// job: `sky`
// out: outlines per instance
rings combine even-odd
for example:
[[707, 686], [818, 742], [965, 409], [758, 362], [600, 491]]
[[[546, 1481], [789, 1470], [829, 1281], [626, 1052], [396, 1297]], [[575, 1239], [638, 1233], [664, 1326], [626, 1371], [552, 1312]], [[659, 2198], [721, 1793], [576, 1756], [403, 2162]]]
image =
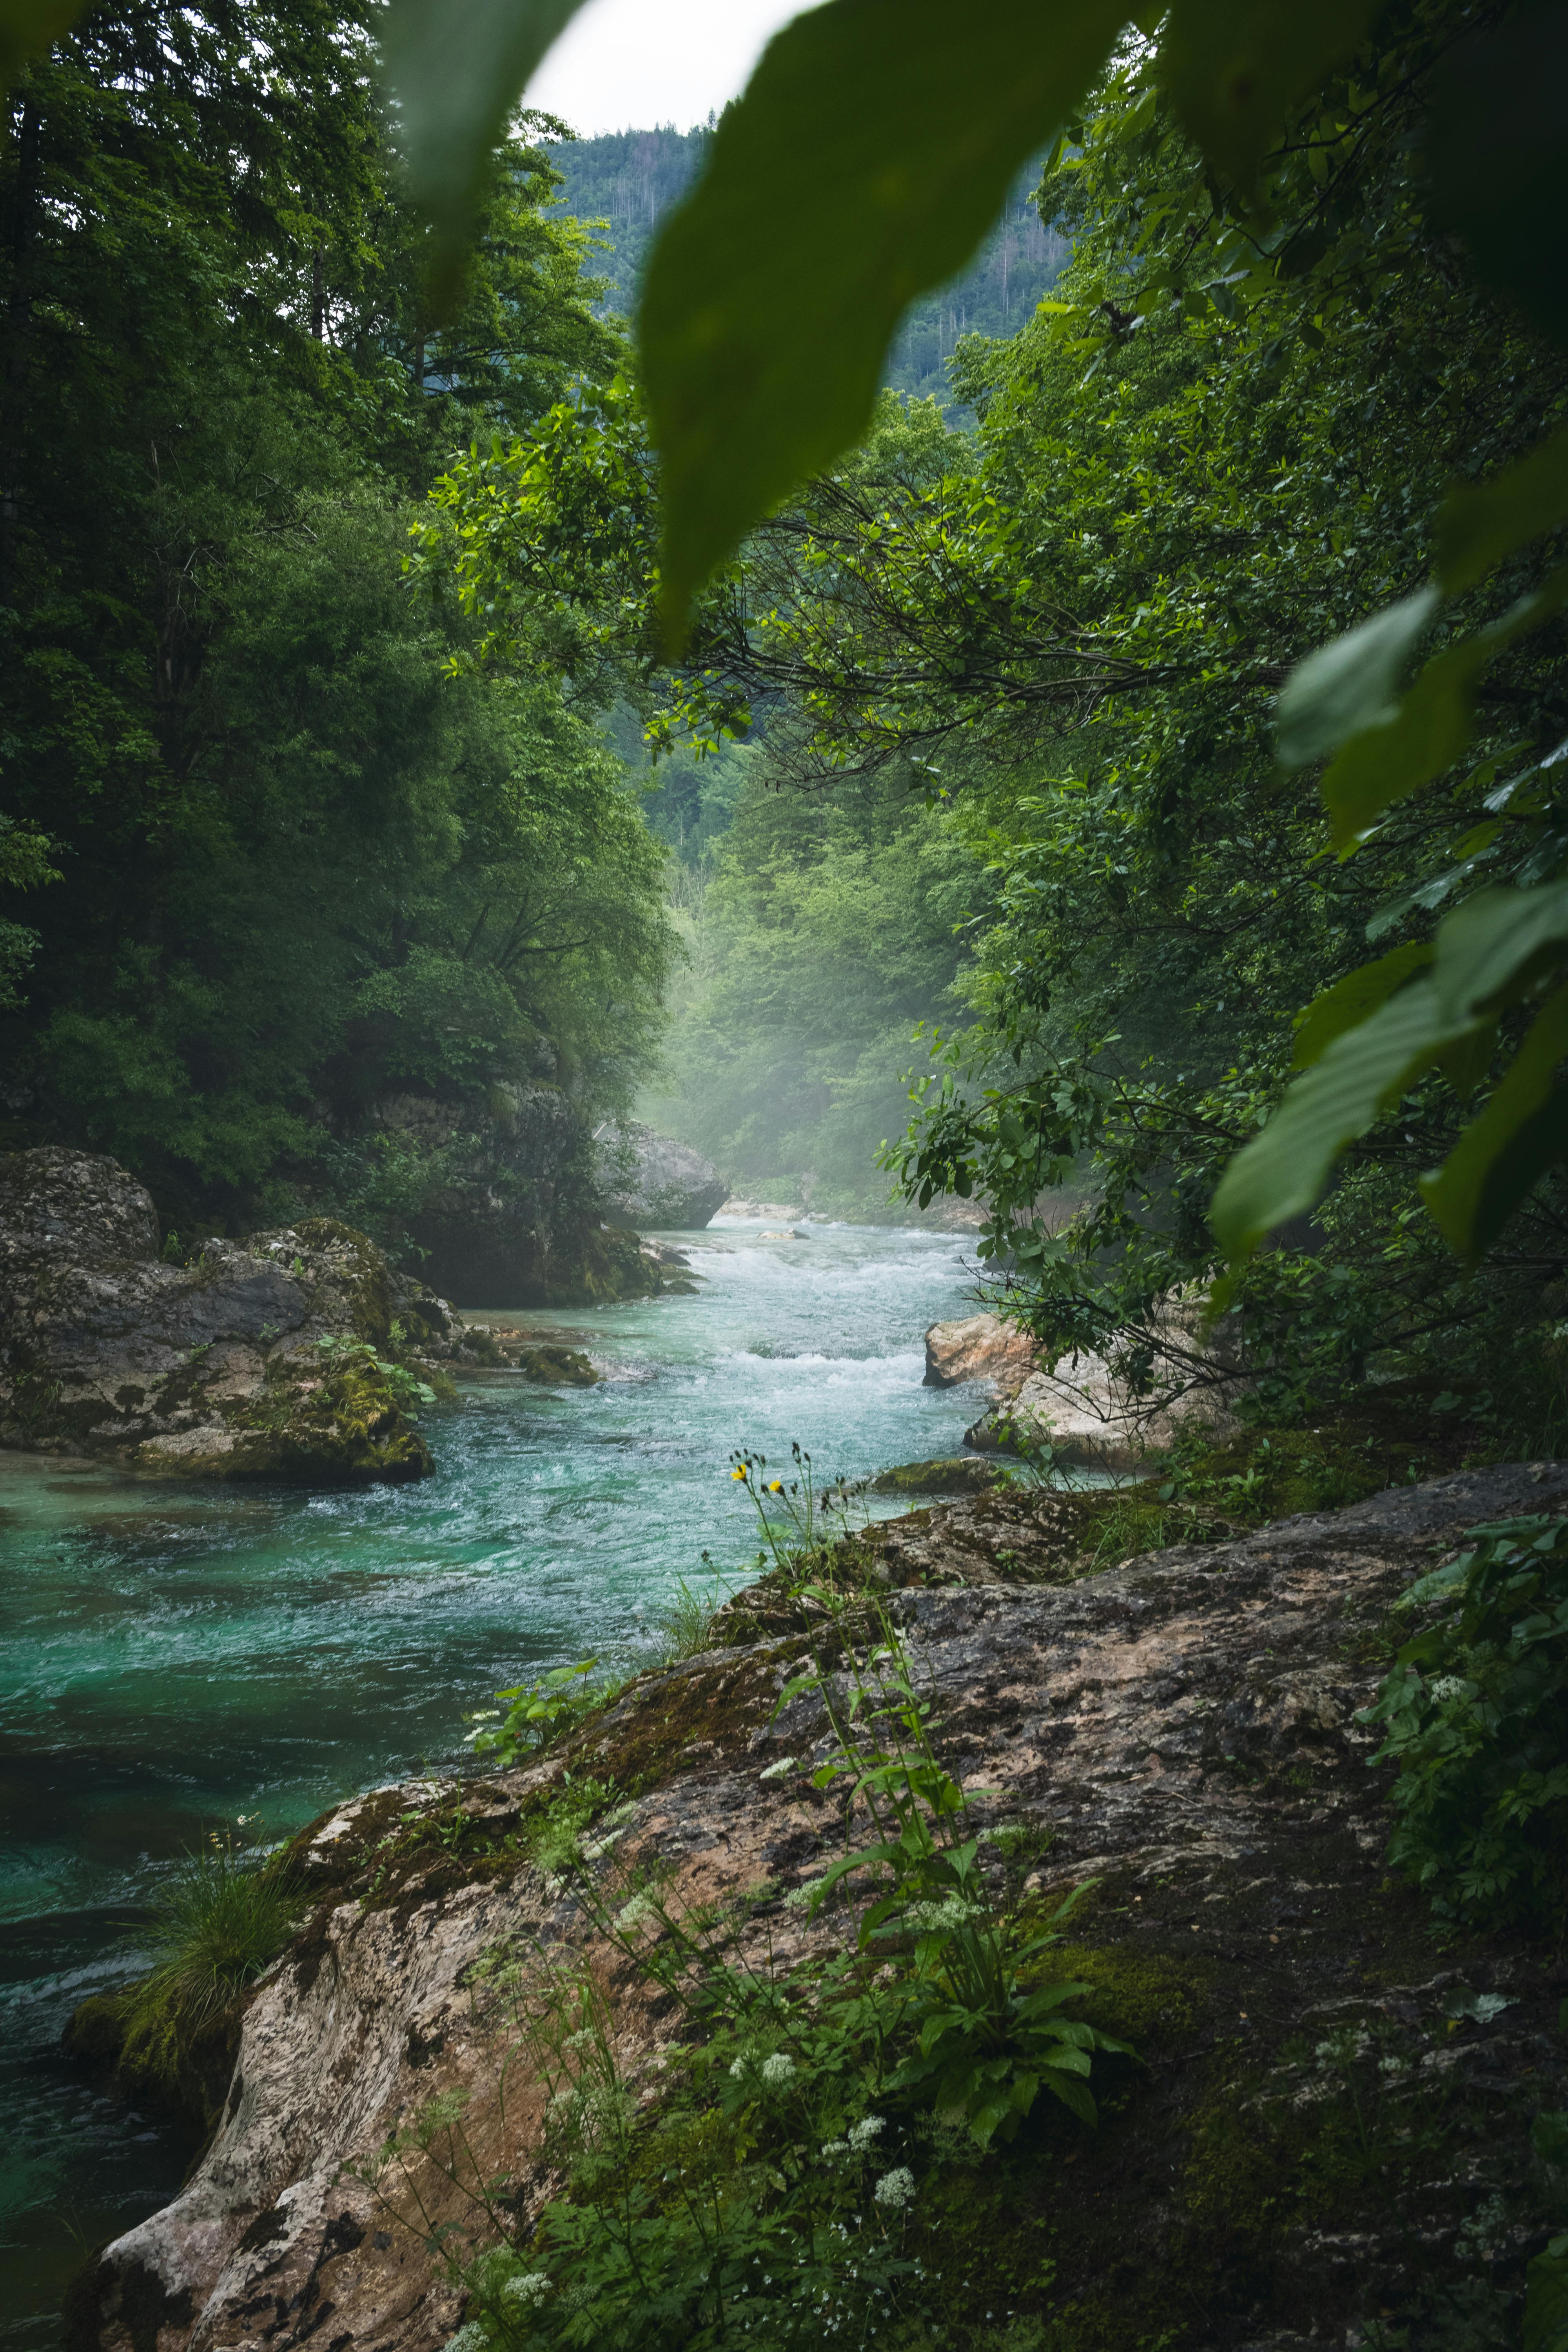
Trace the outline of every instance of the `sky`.
[[671, 122], [684, 131], [741, 91], [761, 50], [773, 32], [800, 10], [802, 0], [587, 0], [546, 57], [528, 87], [524, 102], [558, 115], [583, 135]]

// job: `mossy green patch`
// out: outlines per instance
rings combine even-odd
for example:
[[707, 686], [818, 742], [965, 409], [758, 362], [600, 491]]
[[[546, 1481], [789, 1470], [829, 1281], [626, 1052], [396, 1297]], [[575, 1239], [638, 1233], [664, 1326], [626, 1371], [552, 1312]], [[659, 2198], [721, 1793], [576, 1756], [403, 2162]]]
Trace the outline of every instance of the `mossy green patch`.
[[95, 2069], [110, 2071], [113, 2089], [123, 2097], [152, 2102], [206, 2137], [220, 2122], [237, 2053], [244, 2003], [237, 1995], [203, 2014], [195, 2014], [174, 1986], [154, 1976], [117, 1994], [91, 1996], [76, 2008], [62, 2037], [67, 2053]]
[[1002, 1482], [1008, 1474], [996, 1461], [968, 1455], [907, 1464], [886, 1470], [870, 1482], [870, 1492], [881, 1495], [952, 1495], [981, 1492]]
[[354, 1484], [405, 1481], [429, 1475], [435, 1465], [425, 1439], [404, 1410], [390, 1378], [368, 1353], [351, 1349], [317, 1366], [295, 1357], [269, 1361], [259, 1395], [229, 1416], [228, 1428], [252, 1441], [237, 1448], [235, 1455], [189, 1456], [179, 1465], [191, 1475], [272, 1476], [295, 1482]]

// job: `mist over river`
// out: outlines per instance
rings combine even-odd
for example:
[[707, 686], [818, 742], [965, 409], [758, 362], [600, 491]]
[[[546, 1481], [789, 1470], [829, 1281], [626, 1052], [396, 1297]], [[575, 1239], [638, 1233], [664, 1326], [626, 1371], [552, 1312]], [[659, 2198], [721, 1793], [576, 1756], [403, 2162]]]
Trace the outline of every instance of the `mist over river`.
[[923, 1328], [965, 1310], [974, 1275], [963, 1238], [851, 1227], [807, 1227], [801, 1241], [764, 1240], [758, 1226], [721, 1222], [689, 1240], [700, 1296], [506, 1318], [569, 1338], [608, 1368], [599, 1388], [553, 1393], [504, 1373], [464, 1379], [460, 1403], [427, 1417], [438, 1473], [417, 1486], [325, 1495], [149, 1484], [72, 1461], [0, 1454], [0, 1798], [5, 1831], [0, 1896], [0, 2342], [7, 2352], [44, 2352], [62, 2341], [54, 2308], [82, 2253], [173, 2196], [194, 2152], [177, 2130], [128, 2110], [58, 2054], [59, 2030], [78, 2000], [142, 1972], [135, 1933], [161, 1876], [205, 1834], [242, 1818], [269, 1838], [288, 1834], [336, 1798], [461, 1756], [462, 1717], [499, 1687], [589, 1654], [626, 1667], [647, 1647], [647, 1618], [710, 1552], [715, 1567], [745, 1573], [756, 1547], [749, 1504], [727, 1476], [731, 1452], [745, 1445], [779, 1460], [798, 1438], [822, 1473], [857, 1475], [956, 1450], [979, 1402], [973, 1391], [923, 1388]]

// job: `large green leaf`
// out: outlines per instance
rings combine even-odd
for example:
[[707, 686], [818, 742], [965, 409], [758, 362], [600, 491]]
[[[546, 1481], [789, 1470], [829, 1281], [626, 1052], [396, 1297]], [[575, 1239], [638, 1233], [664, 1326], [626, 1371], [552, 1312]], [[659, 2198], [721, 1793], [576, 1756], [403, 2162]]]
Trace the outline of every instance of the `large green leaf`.
[[83, 0], [0, 0], [0, 88], [8, 88], [30, 58], [47, 52], [80, 14]]
[[[1331, 816], [1336, 847], [1348, 855], [1377, 816], [1457, 762], [1469, 743], [1479, 681], [1489, 660], [1555, 614], [1568, 599], [1568, 564], [1552, 572], [1539, 590], [1517, 600], [1500, 618], [1470, 636], [1447, 646], [1428, 662], [1402, 699], [1345, 742], [1323, 777], [1322, 794]], [[1370, 622], [1399, 623], [1389, 634], [1389, 644], [1409, 629], [1413, 599], [1407, 599]], [[1304, 662], [1296, 676], [1352, 646], [1359, 630]], [[1365, 685], [1371, 674], [1364, 657], [1353, 671]]]
[[[1233, 1264], [1247, 1256], [1271, 1228], [1314, 1205], [1336, 1159], [1422, 1073], [1457, 1043], [1490, 1025], [1498, 1012], [1517, 1000], [1568, 950], [1568, 881], [1525, 891], [1500, 888], [1479, 893], [1446, 919], [1436, 937], [1429, 976], [1416, 978], [1385, 999], [1369, 1017], [1334, 1037], [1318, 1062], [1295, 1082], [1262, 1132], [1234, 1158], [1215, 1192], [1210, 1216], [1216, 1236]], [[1475, 1163], [1478, 1181], [1507, 1143], [1506, 1109], [1496, 1123], [1497, 1148]]]
[[1369, 1018], [1337, 1037], [1316, 1065], [1297, 1080], [1261, 1133], [1231, 1161], [1215, 1192], [1210, 1212], [1213, 1228], [1228, 1258], [1235, 1263], [1249, 1255], [1272, 1227], [1310, 1208], [1318, 1201], [1336, 1158], [1429, 1066], [1436, 1051], [1468, 1026], [1445, 1017], [1431, 980], [1417, 979], [1385, 1001]]
[[1568, 880], [1525, 890], [1499, 887], [1477, 893], [1444, 920], [1435, 940], [1431, 980], [1446, 1017], [1458, 1024], [1491, 1017], [1515, 1001], [1568, 949]]
[[1354, 846], [1380, 814], [1444, 772], [1461, 757], [1471, 735], [1477, 690], [1490, 648], [1479, 636], [1449, 646], [1428, 662], [1386, 721], [1361, 732], [1346, 742], [1323, 776], [1321, 793], [1331, 817], [1334, 846], [1343, 854]]
[[1247, 183], [1293, 105], [1320, 83], [1329, 69], [1352, 57], [1378, 11], [1378, 0], [1316, 0], [1316, 5], [1280, 5], [1280, 0], [1177, 0], [1161, 44], [1161, 74], [1184, 122], [1207, 155], [1238, 183]]
[[1364, 729], [1389, 724], [1398, 713], [1400, 680], [1416, 644], [1436, 611], [1440, 597], [1436, 588], [1426, 585], [1301, 660], [1287, 679], [1279, 702], [1277, 751], [1281, 763], [1289, 769], [1331, 752]]
[[1363, 1020], [1419, 969], [1431, 961], [1433, 950], [1429, 943], [1407, 943], [1347, 975], [1320, 997], [1299, 1017], [1291, 1066], [1300, 1070], [1314, 1066], [1337, 1037]]
[[452, 291], [467, 244], [487, 159], [502, 139], [524, 84], [583, 0], [390, 0], [383, 27], [383, 57], [395, 109], [396, 132], [411, 196], [434, 230], [429, 278], [437, 302]]
[[704, 175], [666, 226], [648, 266], [639, 336], [667, 504], [664, 590], [667, 625], [677, 637], [691, 591], [795, 484], [827, 467], [859, 436], [869, 418], [889, 340], [908, 302], [960, 270], [987, 231], [1018, 168], [1080, 100], [1126, 16], [1125, 0], [998, 0], [956, 16], [948, 0], [831, 0], [789, 25], [768, 47], [742, 100], [721, 119]]
[[1545, 2252], [1534, 2258], [1528, 2266], [1526, 2295], [1521, 2334], [1522, 2352], [1568, 2352], [1568, 2234], [1551, 2241]]
[[1499, 562], [1538, 537], [1568, 522], [1568, 428], [1563, 428], [1542, 443], [1526, 457], [1484, 483], [1465, 487], [1449, 495], [1439, 515], [1436, 532], [1436, 573], [1445, 594], [1457, 594], [1479, 583]]
[[1568, 985], [1550, 997], [1505, 1076], [1436, 1175], [1423, 1179], [1421, 1189], [1430, 1213], [1457, 1253], [1473, 1262], [1485, 1253], [1507, 1220], [1547, 1168], [1568, 1153], [1568, 1091], [1554, 1086], [1557, 1068], [1568, 1048]]

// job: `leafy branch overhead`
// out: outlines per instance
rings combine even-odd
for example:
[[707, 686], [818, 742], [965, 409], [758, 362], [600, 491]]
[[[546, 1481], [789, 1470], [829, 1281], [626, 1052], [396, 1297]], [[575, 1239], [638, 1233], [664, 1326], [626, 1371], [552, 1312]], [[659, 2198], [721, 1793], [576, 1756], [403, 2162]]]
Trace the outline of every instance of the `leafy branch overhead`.
[[[829, 0], [781, 32], [716, 132], [705, 174], [657, 241], [639, 320], [642, 369], [663, 502], [660, 604], [667, 645], [684, 643], [692, 595], [800, 483], [828, 469], [868, 427], [889, 341], [909, 301], [952, 277], [980, 244], [1019, 165], [1049, 139], [1082, 141], [1076, 112], [1114, 54], [1153, 59], [1157, 84], [1249, 231], [1239, 285], [1313, 266], [1312, 243], [1272, 235], [1261, 181], [1281, 129], [1363, 50], [1377, 14], [1370, 0], [1264, 5], [1262, 0], [1190, 0], [1131, 22], [1121, 0], [1045, 6], [999, 0], [955, 26], [934, 0]], [[1346, 856], [1388, 811], [1463, 758], [1488, 665], [1568, 601], [1568, 571], [1552, 573], [1458, 634], [1450, 623], [1500, 564], [1568, 517], [1568, 435], [1487, 485], [1457, 493], [1440, 518], [1435, 579], [1300, 666], [1280, 702], [1280, 757], [1286, 767], [1329, 756], [1322, 789], [1337, 848]], [[1215, 1233], [1236, 1264], [1276, 1224], [1314, 1202], [1338, 1155], [1433, 1064], [1479, 1081], [1555, 976], [1554, 946], [1526, 961], [1507, 1002], [1468, 998], [1448, 984], [1464, 909], [1440, 932], [1431, 971], [1363, 986], [1367, 1006], [1294, 1087], [1278, 1118], [1236, 1161], [1215, 1198]], [[1551, 332], [1563, 326], [1559, 181], [1565, 131], [1552, 64], [1559, 11], [1471, 38], [1437, 75], [1428, 139], [1438, 215], [1467, 236], [1477, 264]], [[445, 273], [484, 158], [531, 69], [571, 12], [562, 0], [481, 0], [455, 42], [446, 0], [393, 0], [385, 41], [414, 186], [428, 212]], [[1555, 1012], [1546, 1006], [1513, 1073], [1424, 1192], [1454, 1246], [1474, 1255], [1557, 1150]], [[1402, 676], [1418, 644], [1436, 629], [1445, 635], [1405, 693]], [[1496, 904], [1475, 922], [1511, 920]], [[1342, 131], [1355, 131], [1353, 86]]]

